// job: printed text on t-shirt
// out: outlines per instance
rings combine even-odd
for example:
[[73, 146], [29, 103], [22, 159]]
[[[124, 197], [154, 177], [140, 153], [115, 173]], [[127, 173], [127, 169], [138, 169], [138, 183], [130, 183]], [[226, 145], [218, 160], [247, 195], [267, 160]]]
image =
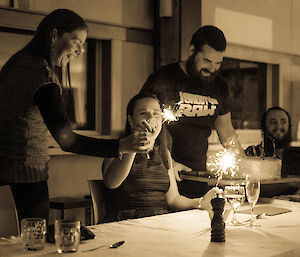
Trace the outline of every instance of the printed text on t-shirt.
[[219, 103], [217, 99], [209, 97], [210, 96], [205, 96], [183, 92], [179, 92], [180, 99], [179, 106], [180, 104], [179, 109], [182, 113], [182, 115], [189, 117], [193, 117], [208, 116], [208, 115], [213, 116], [215, 113], [216, 108]]

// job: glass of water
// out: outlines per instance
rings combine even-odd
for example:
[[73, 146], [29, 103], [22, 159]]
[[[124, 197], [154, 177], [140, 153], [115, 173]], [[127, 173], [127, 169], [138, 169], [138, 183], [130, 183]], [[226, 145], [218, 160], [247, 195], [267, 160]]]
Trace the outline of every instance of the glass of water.
[[243, 204], [245, 200], [245, 190], [244, 186], [236, 185], [228, 185], [230, 186], [225, 186], [224, 191], [223, 193], [224, 197], [230, 205], [233, 211], [233, 217], [230, 223], [229, 224], [237, 226], [240, 225], [244, 225], [238, 221], [237, 216], [237, 208]]
[[25, 250], [40, 250], [44, 249], [46, 237], [46, 230], [47, 232], [46, 224], [46, 220], [42, 218], [26, 218], [21, 220], [21, 236], [24, 243], [24, 246]]
[[55, 223], [55, 241], [58, 253], [67, 252], [76, 252], [78, 248], [80, 241], [80, 221], [79, 221], [71, 219], [69, 220], [56, 220]]
[[254, 208], [259, 198], [260, 190], [260, 177], [254, 174], [247, 174], [246, 177], [246, 194], [249, 205], [250, 203], [251, 211], [251, 219], [248, 225], [251, 227], [255, 227], [260, 225], [256, 222], [256, 220], [254, 214]]

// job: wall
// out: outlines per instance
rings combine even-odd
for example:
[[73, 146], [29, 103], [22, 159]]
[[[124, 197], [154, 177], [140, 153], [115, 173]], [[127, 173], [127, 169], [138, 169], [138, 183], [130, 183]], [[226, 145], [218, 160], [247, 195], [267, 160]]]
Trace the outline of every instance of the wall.
[[136, 27], [148, 29], [153, 29], [154, 24], [153, 13], [153, 0], [142, 0], [144, 1], [136, 0], [87, 0], [83, 1], [77, 0], [42, 0], [44, 1], [36, 0], [29, 0], [29, 7], [31, 10], [40, 11], [47, 13], [55, 9], [62, 8], [67, 8], [72, 10], [76, 12], [86, 19], [107, 23], [125, 26], [130, 27]]
[[208, 24], [214, 24], [220, 27], [225, 33], [230, 43], [243, 44], [247, 46], [253, 46], [270, 50], [288, 53], [292, 52], [291, 22], [292, 0], [266, 0], [262, 1], [258, 0], [247, 1], [239, 0], [229, 0], [225, 1], [219, 0], [203, 0], [202, 19], [203, 25]]
[[[122, 75], [123, 90], [122, 101], [122, 106], [125, 107], [133, 95], [137, 94], [145, 82], [150, 73], [153, 71], [154, 59], [148, 58], [154, 55], [154, 51], [152, 46], [146, 45], [142, 45], [138, 46], [137, 44], [129, 42], [123, 42], [122, 47], [122, 68], [123, 66]], [[123, 108], [122, 113], [122, 124], [124, 125], [126, 121], [126, 110], [127, 109]]]

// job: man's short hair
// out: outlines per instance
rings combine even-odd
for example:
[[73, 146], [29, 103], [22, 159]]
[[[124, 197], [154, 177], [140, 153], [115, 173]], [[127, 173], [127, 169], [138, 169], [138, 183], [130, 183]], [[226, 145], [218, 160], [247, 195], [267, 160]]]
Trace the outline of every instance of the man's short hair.
[[190, 44], [190, 45], [194, 45], [196, 53], [198, 51], [202, 51], [203, 46], [206, 44], [208, 45], [217, 51], [221, 52], [225, 51], [226, 47], [226, 39], [224, 34], [221, 30], [214, 26], [208, 25], [201, 27], [193, 34]]

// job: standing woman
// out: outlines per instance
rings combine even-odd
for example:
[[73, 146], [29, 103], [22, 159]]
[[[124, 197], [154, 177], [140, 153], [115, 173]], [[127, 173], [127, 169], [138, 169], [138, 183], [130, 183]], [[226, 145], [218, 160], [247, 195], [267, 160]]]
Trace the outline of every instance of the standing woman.
[[65, 9], [58, 9], [49, 14], [41, 21], [33, 38], [24, 48], [11, 57], [3, 67], [0, 73], [0, 185], [9, 184], [12, 191], [20, 220], [27, 217], [42, 217], [48, 219], [49, 211], [49, 200], [47, 180], [48, 176], [48, 161], [47, 128], [64, 151], [93, 156], [106, 157], [116, 157], [124, 153], [133, 152], [147, 152], [149, 143], [148, 134], [143, 132], [118, 140], [108, 140], [86, 137], [73, 132], [70, 121], [66, 115], [65, 108], [63, 104], [62, 87], [57, 75], [57, 70], [68, 64], [71, 58], [80, 55], [87, 37], [88, 27], [82, 18], [72, 11]]

